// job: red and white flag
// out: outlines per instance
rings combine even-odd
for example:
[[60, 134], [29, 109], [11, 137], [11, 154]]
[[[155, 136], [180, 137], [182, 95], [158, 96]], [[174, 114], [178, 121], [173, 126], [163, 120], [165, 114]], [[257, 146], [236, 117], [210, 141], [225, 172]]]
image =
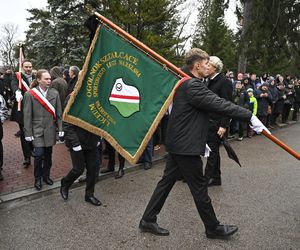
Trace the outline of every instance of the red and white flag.
[[24, 60], [24, 56], [22, 46], [20, 46], [19, 51], [19, 73], [18, 75], [16, 71], [16, 73], [17, 79], [18, 77], [19, 85], [19, 89], [24, 89], [22, 90], [26, 92], [28, 89], [29, 91], [29, 86], [27, 86], [26, 82], [24, 86], [24, 82], [21, 77], [22, 68], [22, 64]]
[[22, 68], [22, 64], [24, 60], [24, 56], [22, 46], [20, 46], [19, 53], [19, 72], [21, 72]]
[[22, 79], [21, 72], [17, 72], [15, 73], [19, 83], [19, 89], [21, 89], [25, 92], [29, 90], [30, 88], [26, 82]]

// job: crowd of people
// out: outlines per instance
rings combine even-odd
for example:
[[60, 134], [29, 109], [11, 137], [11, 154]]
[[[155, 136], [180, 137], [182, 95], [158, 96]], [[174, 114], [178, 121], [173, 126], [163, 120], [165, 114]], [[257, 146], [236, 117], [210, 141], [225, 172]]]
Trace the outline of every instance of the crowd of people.
[[[221, 177], [219, 147], [224, 138], [237, 136], [237, 140], [243, 140], [244, 134], [250, 137], [264, 129], [269, 132], [267, 128], [272, 129], [280, 122], [287, 124], [293, 107], [292, 120], [297, 120], [299, 115], [300, 97], [300, 78], [278, 75], [274, 77], [267, 74], [259, 77], [254, 73], [238, 73], [236, 79], [232, 71], [222, 75], [223, 63], [216, 55], [209, 57], [206, 52], [199, 49], [193, 49], [186, 54], [186, 66], [182, 68], [191, 78], [177, 88], [172, 109], [163, 119], [140, 160], [144, 165], [145, 170], [150, 169], [154, 150], [159, 148], [159, 144], [166, 144], [166, 149], [169, 154], [164, 175], [153, 194], [146, 209], [139, 226], [141, 230], [160, 235], [168, 235], [169, 231], [159, 227], [156, 222], [156, 217], [175, 182], [183, 178], [190, 188], [200, 216], [204, 223], [207, 237], [213, 238], [226, 237], [238, 231], [236, 226], [221, 225], [217, 219], [207, 192], [207, 186], [221, 185]], [[61, 180], [60, 194], [64, 200], [68, 200], [70, 186], [81, 176], [81, 180], [86, 182], [85, 201], [97, 206], [102, 204], [94, 195], [94, 187], [100, 173], [115, 172], [115, 160], [116, 154], [114, 148], [98, 136], [84, 129], [69, 123], [62, 121], [62, 113], [78, 80], [80, 70], [76, 65], [67, 68], [56, 66], [48, 70], [43, 69], [33, 70], [32, 64], [30, 60], [25, 59], [22, 63], [20, 72], [13, 73], [9, 68], [0, 76], [0, 97], [1, 139], [3, 135], [2, 124], [8, 117], [10, 108], [10, 120], [19, 123], [19, 132], [15, 135], [19, 137], [24, 158], [23, 165], [27, 169], [31, 164], [32, 156], [34, 160], [34, 186], [38, 191], [42, 189], [42, 181], [47, 185], [54, 185], [51, 178], [52, 156], [52, 147], [58, 142], [64, 142], [69, 149], [72, 162], [71, 170]], [[119, 154], [119, 167], [114, 178], [120, 178], [124, 176], [125, 159]], [[3, 180], [2, 172], [3, 160], [3, 147], [1, 140], [0, 150], [0, 180]], [[209, 155], [205, 169], [205, 174], [202, 173], [202, 162], [200, 155]], [[108, 165], [100, 171], [104, 153], [108, 156]], [[182, 119], [177, 118], [186, 115], [185, 126], [179, 124]], [[86, 168], [86, 177], [82, 175]]]
[[[81, 177], [78, 181], [86, 181], [88, 188], [88, 197], [92, 197], [90, 189], [92, 189], [98, 179], [103, 155], [108, 158], [108, 165], [103, 167], [101, 173], [115, 172], [115, 150], [109, 143], [99, 137], [95, 137], [97, 142], [93, 157], [90, 162], [95, 170], [91, 171], [88, 168], [90, 165], [83, 161], [77, 152], [81, 151], [86, 152], [90, 145], [92, 136], [87, 136], [86, 131], [78, 131], [80, 129], [67, 123], [62, 124], [62, 113], [78, 79], [81, 70], [76, 66], [71, 66], [67, 68], [56, 66], [48, 70], [34, 70], [30, 60], [25, 59], [22, 63], [21, 72], [14, 73], [8, 69], [1, 75], [0, 82], [0, 103], [1, 131], [4, 120], [8, 118], [10, 109], [10, 120], [18, 123], [20, 129], [14, 136], [19, 137], [23, 154], [23, 164], [24, 168], [28, 168], [32, 164], [31, 159], [34, 158], [34, 175], [35, 179], [34, 186], [38, 191], [42, 189], [42, 181], [49, 185], [53, 185], [53, 181], [50, 177], [50, 172], [52, 164], [52, 146], [57, 143], [65, 142], [66, 146], [70, 148], [71, 157], [73, 165], [73, 174], [75, 170], [75, 181], [83, 172], [85, 167], [87, 171], [86, 177]], [[153, 151], [152, 140], [151, 140], [140, 161], [143, 163], [146, 170], [151, 168]], [[119, 169], [114, 177], [117, 179], [124, 176], [125, 159], [119, 153]], [[0, 147], [1, 170], [3, 163], [3, 148], [1, 143]], [[0, 171], [0, 180], [3, 180], [2, 170]], [[66, 183], [66, 177], [62, 179], [62, 183]], [[86, 142], [79, 140], [87, 138]], [[77, 130], [75, 134], [73, 130]], [[93, 171], [93, 175], [89, 174]], [[82, 133], [86, 135], [81, 136]]]
[[[259, 77], [254, 73], [238, 73], [235, 79], [233, 72], [227, 72], [226, 77], [231, 81], [233, 88], [233, 92], [232, 99], [234, 103], [247, 108], [263, 122], [269, 129], [273, 129], [280, 123], [289, 123], [289, 120], [297, 121], [298, 117], [300, 104], [300, 79], [296, 77], [292, 77], [288, 75], [285, 77], [279, 74], [273, 76], [266, 73]], [[233, 120], [230, 125], [230, 134], [231, 138], [236, 132], [238, 135], [238, 140], [242, 140], [244, 136], [244, 131], [247, 125]], [[250, 137], [254, 134], [249, 125], [247, 128], [247, 136]]]
[[[300, 99], [300, 78], [288, 76], [284, 77], [279, 74], [272, 76], [266, 73], [259, 77], [254, 73], [238, 73], [236, 77], [233, 72], [228, 71], [225, 76], [227, 80], [231, 83], [232, 91], [223, 92], [220, 96], [238, 105], [248, 109], [261, 120], [268, 129], [273, 129], [280, 123], [289, 123], [289, 119], [296, 121], [299, 115]], [[8, 116], [11, 109], [10, 120], [15, 121], [19, 124], [20, 129], [15, 135], [20, 138], [24, 159], [23, 164], [25, 168], [31, 165], [31, 160], [32, 156], [36, 156], [31, 142], [26, 141], [24, 130], [24, 123], [23, 112], [18, 111], [18, 103], [25, 93], [24, 89], [19, 90], [19, 82], [16, 76], [8, 67], [5, 71], [0, 73], [0, 98], [1, 108], [0, 112], [2, 124]], [[78, 79], [81, 70], [76, 66], [66, 67], [55, 66], [49, 70], [51, 80], [49, 86], [57, 91], [59, 95], [61, 110], [65, 105], [65, 100], [72, 91]], [[167, 113], [159, 125], [151, 143], [151, 147], [147, 147], [146, 157], [142, 156], [147, 160], [141, 160], [144, 164], [145, 169], [151, 168], [152, 155], [155, 149], [159, 149], [160, 145], [165, 143], [166, 129], [169, 115]], [[240, 141], [246, 136], [250, 138], [255, 134], [247, 123], [235, 119], [229, 120], [225, 119], [223, 128], [229, 127], [227, 135], [228, 138], [235, 138]], [[101, 146], [99, 145], [98, 154], [101, 164], [103, 152], [109, 159], [108, 166], [101, 171], [101, 173], [115, 172], [115, 150], [106, 142], [102, 142], [100, 137]], [[35, 88], [38, 84], [36, 78], [38, 71], [32, 68], [32, 64], [30, 60], [24, 60], [22, 67], [22, 75], [29, 88]], [[125, 159], [119, 154], [119, 170], [117, 171], [116, 178], [121, 178], [124, 174]], [[0, 149], [1, 170], [3, 163], [3, 148], [1, 142]], [[95, 174], [98, 176], [100, 172], [99, 166]], [[4, 178], [0, 170], [0, 181]], [[86, 181], [85, 176], [79, 181]], [[51, 178], [46, 175], [45, 180]], [[209, 78], [207, 78], [207, 83], [209, 86]], [[40, 190], [41, 184], [36, 188]], [[211, 62], [215, 59], [211, 57]], [[47, 181], [49, 184], [53, 181]], [[211, 143], [211, 147], [215, 146]]]

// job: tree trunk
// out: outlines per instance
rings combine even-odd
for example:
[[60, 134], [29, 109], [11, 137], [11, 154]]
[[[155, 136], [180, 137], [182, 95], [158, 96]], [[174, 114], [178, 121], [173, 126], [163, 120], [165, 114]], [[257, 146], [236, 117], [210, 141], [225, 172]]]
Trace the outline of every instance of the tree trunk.
[[249, 25], [251, 22], [252, 2], [252, 0], [245, 0], [244, 3], [244, 11], [242, 27], [241, 44], [241, 48], [238, 63], [238, 72], [246, 73], [247, 63], [247, 58], [246, 54], [248, 49], [248, 40], [246, 39], [249, 26]]

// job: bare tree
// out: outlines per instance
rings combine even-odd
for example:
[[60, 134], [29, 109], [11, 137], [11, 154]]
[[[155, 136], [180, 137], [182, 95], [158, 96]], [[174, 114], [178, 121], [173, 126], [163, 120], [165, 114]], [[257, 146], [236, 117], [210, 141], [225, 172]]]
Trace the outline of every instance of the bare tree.
[[4, 66], [9, 67], [15, 69], [17, 65], [17, 57], [15, 56], [17, 43], [17, 38], [18, 26], [12, 23], [6, 23], [8, 24], [4, 24], [1, 28], [0, 49], [0, 57], [2, 62]]

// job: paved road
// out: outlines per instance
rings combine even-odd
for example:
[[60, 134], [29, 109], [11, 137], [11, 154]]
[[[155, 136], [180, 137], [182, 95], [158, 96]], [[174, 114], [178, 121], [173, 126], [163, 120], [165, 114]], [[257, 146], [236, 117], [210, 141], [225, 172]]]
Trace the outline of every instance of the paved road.
[[[19, 130], [18, 126], [16, 122], [6, 121], [3, 126], [3, 130], [5, 131], [3, 142], [4, 152], [4, 164], [2, 173], [4, 177], [4, 181], [0, 181], [0, 203], [1, 201], [1, 195], [9, 194], [14, 193], [18, 191], [32, 189], [31, 192], [36, 191], [33, 187], [34, 180], [34, 176], [33, 157], [31, 160], [32, 165], [28, 168], [25, 169], [23, 165], [22, 166], [23, 159], [20, 141], [21, 140], [13, 135]], [[60, 180], [64, 176], [70, 171], [71, 162], [70, 155], [67, 148], [64, 144], [56, 144], [53, 148], [52, 162], [51, 175], [50, 173], [51, 178], [55, 181]], [[163, 145], [160, 149], [155, 151], [154, 155], [154, 159], [161, 158], [165, 153]], [[102, 167], [105, 168], [108, 164], [108, 160], [103, 157], [102, 162]], [[116, 164], [118, 164], [118, 157], [116, 157]], [[129, 165], [126, 161], [125, 165]]]
[[[159, 237], [139, 232], [137, 226], [140, 218], [154, 188], [162, 174], [164, 163], [158, 164], [148, 171], [136, 171], [128, 174], [121, 180], [107, 179], [102, 181], [96, 185], [96, 196], [100, 198], [105, 205], [100, 207], [94, 207], [84, 202], [84, 187], [73, 189], [67, 202], [62, 200], [58, 192], [35, 200], [5, 206], [0, 209], [0, 249], [22, 249], [125, 249], [296, 249], [300, 249], [300, 165], [298, 161], [287, 154], [263, 136], [257, 136], [251, 139], [233, 143], [243, 165], [242, 169], [225, 157], [223, 163], [223, 186], [210, 188], [209, 192], [220, 222], [235, 224], [239, 226], [239, 232], [229, 240], [210, 240], [205, 238], [203, 226], [197, 212], [187, 185], [181, 182], [176, 183], [159, 217], [160, 225], [169, 229], [171, 234], [167, 237]], [[300, 152], [300, 123], [293, 126], [280, 130], [275, 131], [275, 135]]]

